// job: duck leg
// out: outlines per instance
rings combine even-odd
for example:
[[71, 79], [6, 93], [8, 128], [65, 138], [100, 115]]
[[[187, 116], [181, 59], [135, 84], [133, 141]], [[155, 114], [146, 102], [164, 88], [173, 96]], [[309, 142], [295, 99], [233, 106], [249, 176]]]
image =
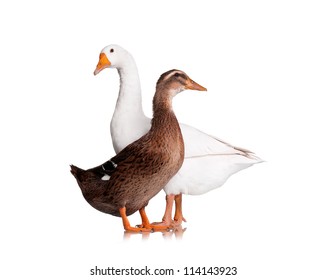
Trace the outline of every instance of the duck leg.
[[179, 195], [175, 195], [175, 211], [174, 222], [175, 226], [178, 226], [182, 224], [182, 221], [186, 222], [186, 220], [183, 216], [182, 211], [182, 194], [177, 194]]
[[[124, 207], [122, 208], [119, 209], [119, 210], [123, 223], [124, 228], [126, 231], [139, 232], [147, 232], [151, 231], [151, 229], [143, 227], [138, 227], [140, 228], [130, 226], [130, 224], [126, 214], [126, 208]], [[143, 222], [144, 217], [142, 217], [141, 209], [140, 211], [141, 216], [142, 220], [142, 224]], [[144, 208], [143, 209], [144, 211]], [[145, 212], [144, 213], [145, 215]], [[146, 215], [145, 216], [146, 218]]]
[[172, 213], [172, 209], [175, 195], [171, 194], [166, 196], [166, 207], [164, 215], [162, 219], [162, 222], [155, 222], [151, 224], [152, 227], [156, 229], [160, 229], [160, 227], [163, 229], [168, 229], [168, 228], [173, 226]]
[[166, 230], [170, 227], [166, 225], [161, 223], [150, 223], [145, 211], [145, 209], [144, 207], [139, 210], [142, 220], [142, 224], [140, 225], [136, 225], [137, 228], [144, 228], [155, 231], [156, 230], [161, 231]]
[[141, 216], [142, 222], [141, 227], [149, 229], [151, 229], [151, 226], [148, 218], [145, 211], [145, 208], [144, 207], [140, 209], [139, 212]]

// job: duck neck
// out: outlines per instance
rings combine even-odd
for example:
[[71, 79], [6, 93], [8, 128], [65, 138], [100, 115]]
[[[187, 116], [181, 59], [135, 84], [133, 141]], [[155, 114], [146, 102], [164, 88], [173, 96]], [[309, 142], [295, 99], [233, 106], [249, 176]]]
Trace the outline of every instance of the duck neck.
[[142, 104], [141, 88], [139, 79], [138, 70], [133, 58], [129, 58], [123, 66], [117, 69], [120, 77], [120, 88], [115, 110], [115, 113], [122, 114], [133, 117], [145, 116], [143, 111]]
[[157, 126], [162, 126], [168, 120], [178, 123], [172, 108], [172, 101], [173, 95], [165, 90], [161, 90], [163, 91], [157, 91], [154, 97], [153, 102], [153, 111], [152, 128], [153, 128]]
[[172, 96], [169, 96], [169, 93], [163, 93], [165, 92], [158, 94], [156, 93], [153, 100], [153, 111], [154, 115], [159, 111], [165, 111], [169, 112], [173, 110], [172, 107]]

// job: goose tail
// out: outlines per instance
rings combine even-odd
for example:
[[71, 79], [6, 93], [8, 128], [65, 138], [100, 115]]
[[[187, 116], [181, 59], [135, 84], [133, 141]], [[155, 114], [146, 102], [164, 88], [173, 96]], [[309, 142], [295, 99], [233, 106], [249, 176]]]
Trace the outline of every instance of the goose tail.
[[254, 164], [259, 163], [265, 162], [266, 161], [260, 158], [260, 157], [255, 154], [251, 152], [249, 153], [246, 154], [247, 159], [248, 157], [251, 161], [252, 159]]

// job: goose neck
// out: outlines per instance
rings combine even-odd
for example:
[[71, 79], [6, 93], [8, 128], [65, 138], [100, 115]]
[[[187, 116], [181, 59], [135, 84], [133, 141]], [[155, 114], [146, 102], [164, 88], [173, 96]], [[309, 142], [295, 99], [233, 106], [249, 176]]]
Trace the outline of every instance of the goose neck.
[[117, 69], [119, 74], [120, 80], [120, 85], [119, 94], [116, 105], [116, 110], [123, 111], [129, 111], [136, 112], [140, 114], [144, 115], [142, 104], [141, 88], [140, 83], [137, 67], [136, 67], [135, 63], [130, 63], [123, 67]]

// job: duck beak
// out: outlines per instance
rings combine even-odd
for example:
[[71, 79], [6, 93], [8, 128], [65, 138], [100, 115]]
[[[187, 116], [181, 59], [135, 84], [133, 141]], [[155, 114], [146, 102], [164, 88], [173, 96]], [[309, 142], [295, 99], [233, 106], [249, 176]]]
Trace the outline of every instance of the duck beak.
[[202, 91], [206, 91], [208, 90], [204, 87], [200, 85], [194, 81], [190, 79], [188, 79], [186, 84], [185, 89], [195, 90]]
[[94, 75], [96, 75], [102, 71], [103, 69], [108, 68], [111, 64], [111, 63], [108, 59], [106, 55], [104, 53], [100, 53], [99, 60], [99, 61], [94, 72]]

